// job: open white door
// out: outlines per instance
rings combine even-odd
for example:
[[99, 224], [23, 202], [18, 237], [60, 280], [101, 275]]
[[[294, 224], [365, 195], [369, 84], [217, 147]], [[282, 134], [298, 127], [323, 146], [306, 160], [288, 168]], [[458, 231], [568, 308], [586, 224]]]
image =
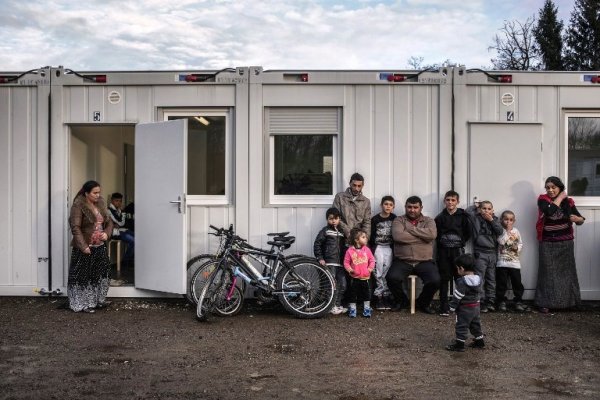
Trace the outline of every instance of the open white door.
[[186, 239], [187, 235], [185, 198], [186, 194], [187, 136], [187, 120], [181, 119], [165, 122], [138, 124], [135, 131], [135, 233], [136, 237], [135, 274], [135, 287], [179, 294], [186, 293]]

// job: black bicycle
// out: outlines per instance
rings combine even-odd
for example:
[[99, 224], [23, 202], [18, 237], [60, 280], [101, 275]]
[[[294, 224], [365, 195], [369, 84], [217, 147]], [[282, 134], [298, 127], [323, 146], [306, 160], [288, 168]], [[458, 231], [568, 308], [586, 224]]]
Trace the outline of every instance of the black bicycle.
[[[317, 260], [306, 257], [296, 258], [288, 261], [282, 252], [291, 246], [296, 239], [286, 232], [270, 234], [272, 240], [267, 243], [272, 246], [271, 251], [250, 246], [246, 240], [228, 231], [221, 230], [217, 232], [228, 236], [225, 242], [222, 258], [208, 262], [213, 271], [209, 275], [199, 294], [197, 308], [197, 319], [204, 321], [213, 313], [220, 315], [233, 315], [241, 309], [243, 302], [243, 297], [239, 301], [240, 280], [253, 287], [264, 297], [273, 297], [278, 299], [287, 311], [300, 318], [318, 318], [324, 315], [330, 310], [334, 303], [335, 287], [334, 278], [327, 269], [319, 264]], [[262, 267], [263, 273], [258, 270]]]

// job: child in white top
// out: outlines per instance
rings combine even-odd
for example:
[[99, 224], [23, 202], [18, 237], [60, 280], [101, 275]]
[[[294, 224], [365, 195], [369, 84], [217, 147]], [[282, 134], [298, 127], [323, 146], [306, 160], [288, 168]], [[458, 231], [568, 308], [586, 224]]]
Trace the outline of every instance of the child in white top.
[[521, 279], [521, 266], [519, 256], [523, 246], [522, 239], [519, 230], [513, 226], [516, 220], [514, 212], [507, 210], [501, 214], [501, 222], [503, 229], [502, 235], [498, 237], [498, 259], [496, 267], [496, 302], [499, 311], [506, 311], [506, 293], [508, 285], [508, 281], [510, 280], [514, 296], [514, 309], [518, 312], [523, 312], [528, 309], [522, 302], [522, 297], [524, 292], [524, 288]]

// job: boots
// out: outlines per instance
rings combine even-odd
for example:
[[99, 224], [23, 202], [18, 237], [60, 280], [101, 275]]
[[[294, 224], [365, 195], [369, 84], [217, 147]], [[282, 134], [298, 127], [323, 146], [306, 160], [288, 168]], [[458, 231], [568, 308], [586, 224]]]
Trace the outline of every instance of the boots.
[[446, 345], [446, 350], [450, 351], [463, 352], [465, 351], [465, 342], [463, 341], [455, 340], [455, 341], [447, 346]]
[[482, 338], [478, 338], [480, 339], [474, 339], [474, 340], [470, 345], [471, 349], [472, 348], [482, 349], [486, 347], [485, 346], [484, 339]]

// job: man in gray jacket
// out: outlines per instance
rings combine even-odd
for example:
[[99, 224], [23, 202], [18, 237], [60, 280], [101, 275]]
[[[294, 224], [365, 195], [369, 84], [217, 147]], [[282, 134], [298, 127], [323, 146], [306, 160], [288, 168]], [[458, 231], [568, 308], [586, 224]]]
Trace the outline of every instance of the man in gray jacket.
[[370, 200], [361, 193], [364, 186], [364, 179], [362, 175], [358, 173], [354, 173], [350, 179], [349, 187], [343, 192], [337, 193], [334, 199], [333, 206], [341, 212], [341, 220], [339, 225], [343, 232], [346, 238], [350, 238], [350, 230], [354, 228], [359, 228], [363, 230], [369, 238], [371, 231], [371, 207]]
[[417, 275], [423, 282], [423, 289], [416, 302], [417, 307], [420, 311], [430, 314], [436, 313], [431, 307], [431, 302], [440, 285], [440, 277], [438, 269], [433, 260], [433, 244], [437, 235], [437, 229], [433, 219], [422, 214], [422, 200], [416, 196], [411, 196], [405, 201], [405, 215], [399, 216], [392, 222], [392, 234], [394, 242], [394, 259], [386, 277], [387, 283], [396, 303], [394, 310], [399, 310], [408, 304], [408, 298], [403, 289], [403, 284], [411, 274]]

